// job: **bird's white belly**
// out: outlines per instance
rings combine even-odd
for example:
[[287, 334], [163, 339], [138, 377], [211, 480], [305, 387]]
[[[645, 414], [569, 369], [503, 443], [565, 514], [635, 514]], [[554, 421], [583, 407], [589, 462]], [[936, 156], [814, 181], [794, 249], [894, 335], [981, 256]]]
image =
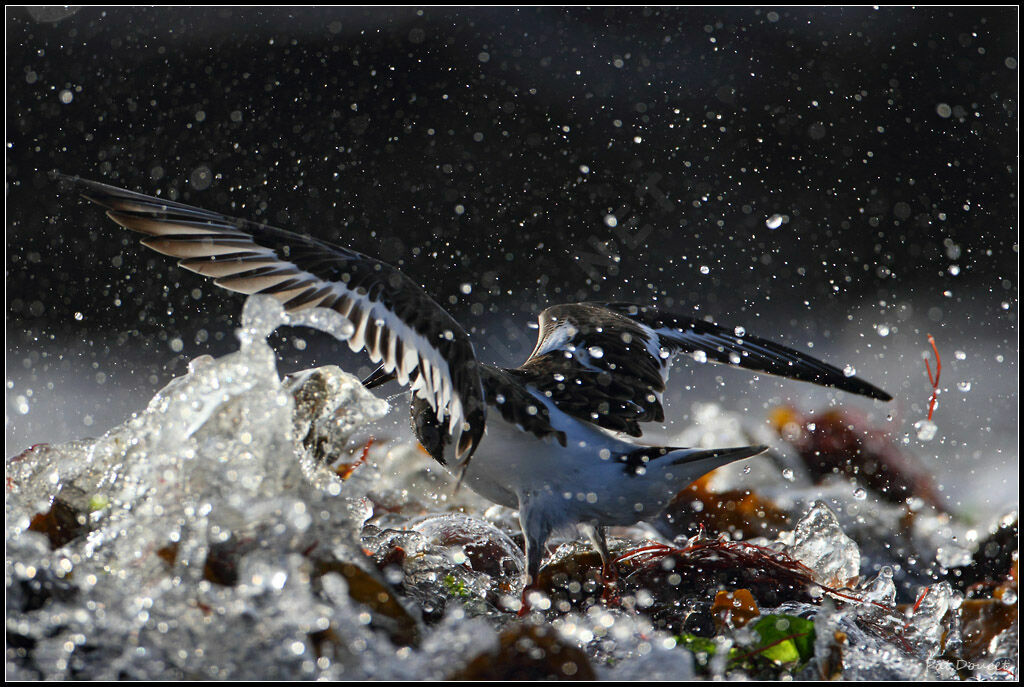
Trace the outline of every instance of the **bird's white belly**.
[[492, 412], [488, 418], [484, 438], [469, 464], [465, 477], [465, 485], [487, 499], [508, 507], [518, 508], [523, 494], [545, 485], [558, 484], [568, 477], [559, 474], [559, 464], [564, 462], [563, 449], [554, 439], [541, 439], [507, 422], [496, 412]]
[[568, 440], [565, 448], [553, 438], [542, 439], [507, 422], [495, 411], [488, 418], [485, 436], [467, 469], [464, 483], [475, 492], [496, 503], [512, 508], [519, 508], [524, 500], [551, 512], [551, 520], [560, 520], [559, 513], [571, 511], [574, 519], [589, 520], [603, 524], [630, 524], [653, 514], [648, 509], [636, 507], [638, 503], [656, 507], [652, 502], [651, 485], [645, 480], [627, 475], [622, 464], [614, 460], [600, 458], [602, 449], [606, 449], [606, 455], [628, 450], [630, 446], [597, 429], [578, 432]]

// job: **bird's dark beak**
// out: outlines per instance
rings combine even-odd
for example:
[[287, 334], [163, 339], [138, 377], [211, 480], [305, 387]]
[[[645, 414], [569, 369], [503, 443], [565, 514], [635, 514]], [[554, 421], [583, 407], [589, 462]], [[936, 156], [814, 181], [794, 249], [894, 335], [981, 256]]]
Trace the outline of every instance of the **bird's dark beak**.
[[371, 389], [397, 379], [397, 375], [396, 371], [388, 372], [384, 372], [384, 366], [382, 365], [361, 382], [366, 389]]

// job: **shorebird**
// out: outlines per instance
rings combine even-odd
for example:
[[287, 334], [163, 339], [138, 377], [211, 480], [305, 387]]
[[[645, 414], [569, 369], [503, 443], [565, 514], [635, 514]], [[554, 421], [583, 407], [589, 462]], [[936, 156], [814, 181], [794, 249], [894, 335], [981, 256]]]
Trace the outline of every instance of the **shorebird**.
[[540, 313], [537, 344], [528, 359], [517, 368], [501, 368], [479, 361], [466, 331], [414, 281], [391, 265], [328, 241], [79, 178], [62, 177], [123, 227], [146, 235], [144, 246], [179, 259], [179, 266], [213, 279], [218, 286], [245, 294], [272, 294], [290, 311], [314, 307], [334, 309], [354, 325], [347, 342], [352, 351], [364, 350], [379, 368], [363, 382], [370, 389], [391, 380], [410, 386], [412, 430], [424, 450], [468, 487], [490, 501], [517, 510], [525, 541], [527, 588], [536, 583], [547, 539], [555, 532], [575, 527], [592, 539], [608, 572], [611, 563], [604, 528], [632, 524], [655, 517], [678, 492], [712, 469], [764, 452], [765, 446], [703, 449], [642, 444], [641, 422], [664, 422], [663, 396], [672, 362], [681, 355], [830, 387], [884, 401], [892, 397], [874, 385], [795, 349], [709, 322], [644, 306], [624, 303], [582, 303], [555, 305]]

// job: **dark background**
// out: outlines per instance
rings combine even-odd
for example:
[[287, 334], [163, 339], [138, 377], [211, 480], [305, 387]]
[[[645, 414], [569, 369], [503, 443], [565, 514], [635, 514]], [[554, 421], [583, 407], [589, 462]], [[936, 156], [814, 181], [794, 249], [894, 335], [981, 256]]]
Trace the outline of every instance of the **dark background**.
[[[224, 292], [145, 249], [86, 202], [60, 191], [47, 173], [54, 169], [314, 234], [399, 265], [468, 327], [485, 361], [518, 362], [528, 354], [534, 334], [525, 327], [546, 304], [583, 299], [633, 299], [706, 314], [764, 336], [849, 354], [873, 380], [905, 369], [916, 413], [928, 399], [921, 361], [927, 327], [945, 341], [994, 342], [983, 358], [994, 378], [1016, 375], [1017, 247], [1017, 8], [635, 9], [84, 8], [80, 10], [7, 8], [7, 240], [8, 430], [13, 397], [28, 389], [26, 416], [42, 428], [40, 394], [57, 394], [87, 371], [86, 403], [95, 404], [95, 384], [150, 393], [198, 353], [230, 351], [242, 297]], [[284, 357], [307, 358], [328, 345], [314, 335], [276, 341]]]
[[[529, 9], [523, 10], [87, 8], [57, 22], [40, 21], [18, 8], [8, 10], [8, 328], [44, 331], [83, 327], [71, 315], [88, 312], [87, 329], [119, 326], [125, 314], [111, 305], [116, 290], [127, 307], [154, 310], [134, 327], [162, 330], [196, 307], [188, 289], [171, 289], [163, 303], [151, 303], [149, 283], [164, 284], [185, 277], [165, 259], [139, 250], [95, 210], [59, 194], [45, 173], [53, 168], [313, 233], [403, 266], [470, 324], [473, 303], [502, 310], [582, 298], [648, 299], [656, 293], [718, 310], [763, 309], [763, 285], [770, 279], [773, 300], [830, 301], [840, 292], [884, 300], [894, 283], [985, 285], [1016, 274], [1016, 68], [1006, 67], [1016, 50], [1015, 9], [803, 9], [769, 12], [755, 9]], [[201, 304], [206, 315], [234, 317], [238, 303], [219, 294]], [[617, 270], [588, 240], [616, 240]], [[638, 239], [630, 247], [603, 220], [610, 213]], [[790, 217], [777, 231], [767, 229], [766, 219], [777, 213]], [[476, 286], [468, 298], [459, 289], [464, 281]], [[962, 269], [954, 280], [946, 270], [952, 262]], [[950, 260], [948, 244], [959, 246], [960, 257]]]

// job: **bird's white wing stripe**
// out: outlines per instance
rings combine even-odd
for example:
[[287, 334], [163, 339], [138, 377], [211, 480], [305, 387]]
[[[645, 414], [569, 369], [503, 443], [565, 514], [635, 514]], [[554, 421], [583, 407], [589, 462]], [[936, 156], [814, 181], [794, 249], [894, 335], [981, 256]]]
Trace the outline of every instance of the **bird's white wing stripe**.
[[[343, 293], [341, 284], [332, 284], [334, 292], [348, 299], [349, 320], [357, 325], [348, 343], [355, 350], [365, 347], [370, 354], [370, 341], [366, 340], [367, 324], [372, 321], [377, 322], [378, 338], [375, 353], [371, 353], [371, 359], [375, 362], [386, 361], [386, 370], [397, 369], [400, 383], [408, 383], [411, 372], [419, 366], [419, 373], [412, 385], [413, 391], [429, 403], [436, 413], [439, 409], [449, 416], [449, 426], [460, 427], [465, 420], [462, 403], [455, 393], [448, 364], [434, 347], [421, 335], [395, 316], [379, 302], [370, 301], [365, 295], [353, 292]], [[395, 354], [398, 341], [402, 342], [404, 349], [404, 363], [400, 366]], [[385, 330], [388, 336], [387, 357], [382, 357], [380, 340], [384, 337]]]
[[365, 342], [364, 337], [367, 324], [369, 320], [369, 314], [370, 308], [361, 303], [359, 304], [364, 306], [359, 308], [358, 316], [358, 320], [355, 331], [349, 342], [350, 349], [354, 352], [357, 352], [363, 348]]
[[415, 347], [411, 345], [403, 339], [404, 349], [402, 364], [402, 368], [404, 373], [407, 378], [411, 376], [412, 372], [417, 368], [418, 362], [418, 358]]
[[388, 338], [387, 345], [386, 354], [384, 359], [385, 363], [385, 371], [390, 372], [394, 371], [398, 365], [396, 358], [396, 354], [397, 336], [393, 329], [388, 328], [387, 333]]
[[[464, 420], [462, 404], [454, 392], [449, 366], [432, 343], [406, 325], [381, 304], [337, 282], [327, 283], [293, 264], [274, 256], [269, 250], [253, 245], [219, 245], [220, 235], [213, 238], [183, 242], [172, 238], [160, 239], [161, 252], [177, 257], [187, 258], [185, 267], [202, 274], [226, 273], [214, 282], [227, 289], [251, 294], [294, 282], [292, 287], [272, 294], [281, 301], [304, 300], [308, 302], [294, 304], [295, 308], [315, 307], [333, 298], [336, 302], [336, 310], [354, 324], [354, 330], [347, 342], [353, 353], [365, 349], [373, 362], [379, 362], [385, 358], [381, 340], [387, 330], [387, 357], [389, 369], [398, 369], [399, 382], [406, 383], [417, 366], [420, 372], [413, 383], [414, 392], [429, 403], [435, 412], [441, 411], [447, 415], [452, 434], [460, 432]], [[224, 261], [198, 262], [198, 258], [211, 258], [230, 253], [235, 255]], [[403, 342], [403, 361], [395, 359], [398, 340]], [[148, 239], [144, 242], [151, 246], [154, 241]], [[325, 284], [331, 288], [317, 290]]]
[[436, 364], [433, 364], [431, 369], [432, 375], [432, 383], [431, 387], [435, 394], [435, 400], [440, 401], [438, 397], [442, 385], [441, 378], [441, 372], [439, 368]]
[[[346, 341], [353, 351], [366, 350], [371, 360], [380, 362], [403, 383], [412, 382], [416, 394], [430, 403], [440, 418], [447, 417], [451, 426], [461, 431], [466, 423], [466, 407], [473, 407], [471, 448], [475, 450], [483, 431], [484, 414], [482, 391], [471, 343], [447, 313], [392, 267], [344, 248], [275, 228], [88, 181], [66, 179], [81, 188], [88, 199], [105, 207], [113, 220], [127, 228], [147, 235], [142, 244], [156, 251], [180, 259], [179, 266], [215, 279], [215, 284], [233, 291], [273, 295], [290, 311], [327, 306], [344, 316], [354, 326]], [[409, 302], [416, 304], [420, 331], [401, 320], [389, 307], [409, 308]], [[460, 387], [454, 385], [451, 365], [460, 365]], [[432, 339], [435, 328], [446, 341]]]

